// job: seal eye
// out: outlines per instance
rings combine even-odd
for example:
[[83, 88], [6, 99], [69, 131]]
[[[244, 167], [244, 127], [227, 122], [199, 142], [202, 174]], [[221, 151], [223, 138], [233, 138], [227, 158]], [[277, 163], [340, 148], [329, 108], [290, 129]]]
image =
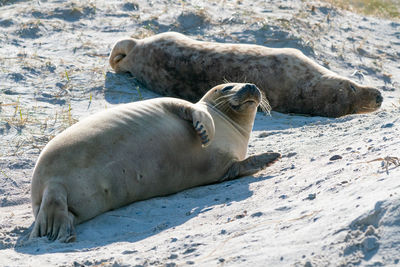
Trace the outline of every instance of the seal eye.
[[350, 83], [350, 87], [354, 93], [355, 91], [356, 93], [356, 91], [355, 87], [351, 84]]
[[226, 92], [230, 90], [234, 87], [233, 85], [229, 85], [225, 87], [220, 91], [222, 92]]

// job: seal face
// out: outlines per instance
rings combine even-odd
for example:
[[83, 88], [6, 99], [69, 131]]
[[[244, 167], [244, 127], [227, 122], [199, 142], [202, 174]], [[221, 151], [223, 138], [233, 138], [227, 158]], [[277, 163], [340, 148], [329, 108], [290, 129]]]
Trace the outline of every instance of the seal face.
[[48, 143], [40, 155], [35, 167], [32, 180], [31, 196], [35, 223], [29, 238], [45, 236], [52, 240], [67, 242], [75, 240], [74, 225], [90, 219], [102, 213], [139, 200], [175, 193], [188, 188], [237, 178], [241, 176], [254, 174], [280, 158], [280, 153], [265, 153], [246, 157], [247, 147], [257, 108], [263, 100], [259, 89], [253, 84], [228, 83], [216, 86], [207, 92], [200, 101], [194, 104], [184, 100], [173, 98], [159, 98], [121, 105], [93, 115], [75, 124], [57, 136]]
[[344, 77], [338, 75], [314, 62], [296, 49], [286, 48], [268, 48], [263, 46], [243, 44], [232, 44], [196, 41], [178, 33], [169, 32], [160, 34], [140, 40], [134, 39], [125, 39], [116, 43], [110, 55], [109, 61], [112, 68], [117, 72], [129, 72], [150, 89], [163, 95], [175, 96], [192, 101], [196, 101], [211, 87], [226, 81], [243, 81], [255, 83], [266, 96], [274, 110], [286, 113], [297, 113], [333, 117], [338, 117], [348, 114], [370, 112], [379, 108], [383, 100], [380, 92], [374, 88], [360, 85]]

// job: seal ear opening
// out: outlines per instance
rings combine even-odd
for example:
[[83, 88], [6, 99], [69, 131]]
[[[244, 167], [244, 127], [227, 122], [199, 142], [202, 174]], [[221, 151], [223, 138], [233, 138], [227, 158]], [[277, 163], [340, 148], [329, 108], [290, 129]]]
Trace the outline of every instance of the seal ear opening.
[[120, 67], [118, 63], [120, 63], [130, 52], [134, 47], [136, 45], [136, 41], [134, 39], [130, 38], [131, 39], [126, 39], [118, 41], [114, 46], [110, 54], [109, 58], [109, 62], [111, 66], [116, 72], [120, 72], [125, 71], [124, 69]]

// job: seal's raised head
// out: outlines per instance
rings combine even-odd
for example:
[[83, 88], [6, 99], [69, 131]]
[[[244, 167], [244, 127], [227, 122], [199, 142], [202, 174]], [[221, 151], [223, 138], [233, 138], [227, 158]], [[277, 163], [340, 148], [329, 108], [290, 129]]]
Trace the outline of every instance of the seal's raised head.
[[269, 109], [268, 103], [266, 99], [262, 97], [260, 90], [253, 84], [247, 83], [227, 83], [216, 86], [206, 93], [203, 97], [199, 102], [204, 102], [219, 109], [220, 111], [224, 113], [230, 117], [241, 117], [241, 115], [247, 115], [254, 116], [258, 106], [261, 105], [266, 108]]

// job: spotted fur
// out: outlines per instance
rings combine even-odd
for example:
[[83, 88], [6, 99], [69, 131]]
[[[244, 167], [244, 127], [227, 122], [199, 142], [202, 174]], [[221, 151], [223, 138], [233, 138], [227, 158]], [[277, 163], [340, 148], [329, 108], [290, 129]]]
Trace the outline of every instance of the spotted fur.
[[132, 39], [127, 39], [117, 42], [112, 50], [109, 60], [112, 67], [116, 72], [130, 72], [133, 76], [152, 90], [163, 95], [179, 97], [191, 101], [197, 101], [209, 88], [226, 81], [239, 82], [250, 82], [256, 84], [266, 96], [270, 103], [273, 110], [285, 113], [295, 113], [333, 117], [338, 117], [348, 114], [370, 112], [379, 108], [383, 100], [381, 94], [377, 89], [358, 84], [327, 69], [308, 58], [300, 50], [289, 48], [268, 48], [263, 46], [244, 44], [231, 44], [197, 41], [178, 33], [169, 32], [160, 34], [140, 40]]

